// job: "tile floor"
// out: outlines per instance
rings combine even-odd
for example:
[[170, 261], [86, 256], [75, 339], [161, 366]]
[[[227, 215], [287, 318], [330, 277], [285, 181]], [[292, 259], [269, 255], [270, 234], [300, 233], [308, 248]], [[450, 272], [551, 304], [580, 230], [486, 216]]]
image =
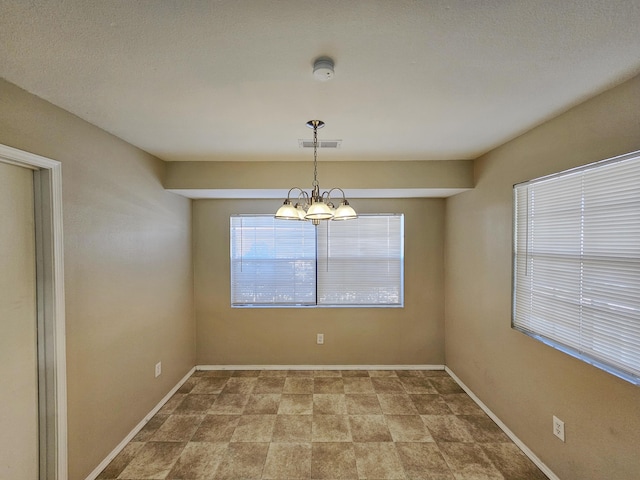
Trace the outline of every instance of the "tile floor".
[[197, 371], [160, 410], [98, 477], [102, 480], [113, 479], [288, 479], [380, 479], [494, 479], [523, 480], [547, 478], [444, 371], [371, 371], [362, 370], [328, 371], [239, 370], [235, 371]]

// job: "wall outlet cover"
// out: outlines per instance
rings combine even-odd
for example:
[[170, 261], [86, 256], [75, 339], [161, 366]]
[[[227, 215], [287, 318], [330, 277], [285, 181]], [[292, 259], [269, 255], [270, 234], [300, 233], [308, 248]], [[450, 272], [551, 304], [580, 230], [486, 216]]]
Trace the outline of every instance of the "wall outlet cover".
[[565, 429], [564, 422], [556, 417], [557, 416], [553, 416], [553, 434], [560, 439], [560, 440], [564, 442], [565, 440]]

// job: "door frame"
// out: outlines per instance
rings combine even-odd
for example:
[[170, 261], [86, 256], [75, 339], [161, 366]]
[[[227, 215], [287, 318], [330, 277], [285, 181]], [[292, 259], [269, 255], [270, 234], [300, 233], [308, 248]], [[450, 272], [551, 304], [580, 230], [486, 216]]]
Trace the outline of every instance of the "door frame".
[[68, 480], [67, 449], [67, 416], [65, 315], [62, 195], [62, 166], [61, 162], [0, 144], [0, 161], [34, 169], [34, 198], [36, 229], [36, 250], [38, 306], [38, 361], [39, 381], [40, 479]]

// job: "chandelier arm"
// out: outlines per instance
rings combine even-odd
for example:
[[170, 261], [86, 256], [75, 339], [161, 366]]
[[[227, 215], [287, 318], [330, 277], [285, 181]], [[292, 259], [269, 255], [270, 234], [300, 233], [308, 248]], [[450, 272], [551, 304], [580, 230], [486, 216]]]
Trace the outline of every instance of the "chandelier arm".
[[337, 187], [333, 187], [335, 188], [331, 188], [328, 192], [324, 192], [328, 194], [327, 195], [328, 200], [331, 200], [331, 193], [335, 190], [337, 190], [341, 192], [343, 200], [346, 200], [346, 196], [344, 191], [341, 188]]
[[309, 194], [304, 190], [300, 189], [300, 193], [298, 196], [298, 200], [302, 200], [303, 202], [303, 206], [308, 206], [311, 202]]
[[298, 187], [293, 187], [288, 191], [287, 195], [287, 199], [290, 200], [291, 200], [291, 195], [292, 191], [297, 190], [298, 190], [301, 192], [298, 196], [299, 199], [301, 195], [305, 195], [306, 196], [308, 195], [302, 188]]
[[330, 191], [324, 191], [321, 196], [323, 202], [325, 203], [332, 208], [334, 208], [333, 204], [332, 204], [330, 195]]

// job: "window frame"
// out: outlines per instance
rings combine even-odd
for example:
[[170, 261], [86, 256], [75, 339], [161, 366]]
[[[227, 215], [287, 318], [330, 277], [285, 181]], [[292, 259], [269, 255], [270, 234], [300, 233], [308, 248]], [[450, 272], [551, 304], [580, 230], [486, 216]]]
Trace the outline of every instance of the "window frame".
[[[230, 283], [230, 308], [299, 308], [303, 309], [312, 308], [404, 308], [404, 213], [380, 213], [378, 214], [360, 214], [358, 218], [377, 217], [391, 217], [399, 219], [398, 239], [400, 244], [399, 259], [399, 283], [397, 287], [399, 291], [399, 301], [395, 303], [369, 303], [365, 304], [327, 303], [321, 303], [320, 281], [318, 275], [320, 264], [319, 239], [320, 233], [318, 227], [313, 226], [308, 222], [300, 222], [289, 220], [274, 220], [274, 226], [280, 224], [284, 226], [295, 225], [303, 225], [313, 228], [315, 243], [315, 256], [314, 260], [315, 282], [315, 302], [268, 303], [234, 302], [234, 260], [234, 247], [233, 218], [254, 218], [258, 217], [273, 218], [270, 214], [234, 214], [230, 216], [230, 269], [229, 273]], [[353, 224], [359, 220], [330, 222], [336, 225]], [[337, 261], [333, 257], [332, 262]]]
[[[627, 253], [635, 264], [631, 269], [631, 278], [625, 280], [628, 284], [611, 286], [612, 280], [604, 281], [593, 264], [604, 265], [614, 271], [620, 260], [615, 244], [605, 250], [611, 255], [597, 255], [593, 253], [593, 245], [602, 246], [600, 235], [591, 224], [602, 218], [611, 217], [616, 205], [623, 205], [616, 199], [603, 213], [590, 206], [593, 201], [608, 197], [613, 188], [606, 184], [605, 194], [592, 192], [593, 179], [587, 175], [607, 174], [607, 170], [597, 170], [612, 167], [631, 168], [636, 177], [640, 172], [640, 151], [637, 151], [513, 185], [512, 304], [511, 327], [545, 344], [636, 385], [640, 384], [640, 307], [633, 303], [629, 306], [613, 304], [613, 300], [603, 303], [596, 295], [607, 289], [617, 295], [614, 299], [625, 296], [624, 286], [635, 290], [640, 284], [640, 267], [635, 266], [640, 259], [637, 250]], [[553, 279], [568, 288], [572, 283], [563, 284], [563, 278], [571, 269], [557, 269], [557, 261], [544, 262], [537, 269], [553, 267], [553, 272], [543, 272], [544, 283], [530, 276], [529, 269], [541, 252], [530, 252], [536, 245], [530, 243], [534, 235], [552, 235], [567, 231], [566, 222], [550, 228], [548, 223], [536, 230], [536, 214], [540, 225], [540, 213], [532, 203], [540, 203], [540, 189], [557, 184], [553, 194], [553, 208], [566, 207], [570, 195], [563, 189], [571, 186], [561, 182], [570, 176], [581, 181], [580, 214], [567, 215], [567, 218], [579, 217], [581, 223], [578, 284], [581, 290], [578, 303], [565, 302], [570, 307], [577, 307], [577, 319], [556, 310], [541, 315], [545, 298], [557, 299], [566, 292], [554, 288]], [[632, 229], [631, 245], [640, 234], [640, 225], [632, 215], [625, 224], [615, 219], [615, 225], [621, 225], [620, 229], [607, 233], [606, 240], [619, 237], [623, 228]], [[630, 349], [626, 357], [614, 350], [626, 333], [629, 339]], [[611, 322], [608, 314], [599, 317], [594, 300], [599, 301], [601, 310], [615, 311], [619, 322]], [[631, 211], [640, 198], [633, 186], [625, 200], [630, 199]], [[608, 347], [595, 348], [597, 340], [603, 341], [606, 337], [615, 338]], [[576, 262], [576, 254], [554, 254], [561, 260]], [[532, 202], [532, 192], [520, 193], [523, 189], [534, 188], [540, 184]], [[630, 313], [630, 320], [616, 312], [626, 308]], [[552, 291], [552, 297], [546, 297], [540, 286]], [[518, 194], [528, 202], [524, 207], [518, 203]], [[558, 249], [562, 250], [566, 239], [571, 237], [563, 236]], [[596, 289], [594, 294], [590, 291], [584, 292], [586, 284]], [[551, 214], [544, 221], [558, 219]], [[591, 245], [591, 251], [584, 250], [583, 245]], [[630, 334], [624, 330], [629, 324], [632, 329]], [[520, 217], [524, 211], [526, 215], [523, 222]], [[623, 356], [628, 364], [622, 365]], [[617, 176], [624, 178], [620, 171]]]

